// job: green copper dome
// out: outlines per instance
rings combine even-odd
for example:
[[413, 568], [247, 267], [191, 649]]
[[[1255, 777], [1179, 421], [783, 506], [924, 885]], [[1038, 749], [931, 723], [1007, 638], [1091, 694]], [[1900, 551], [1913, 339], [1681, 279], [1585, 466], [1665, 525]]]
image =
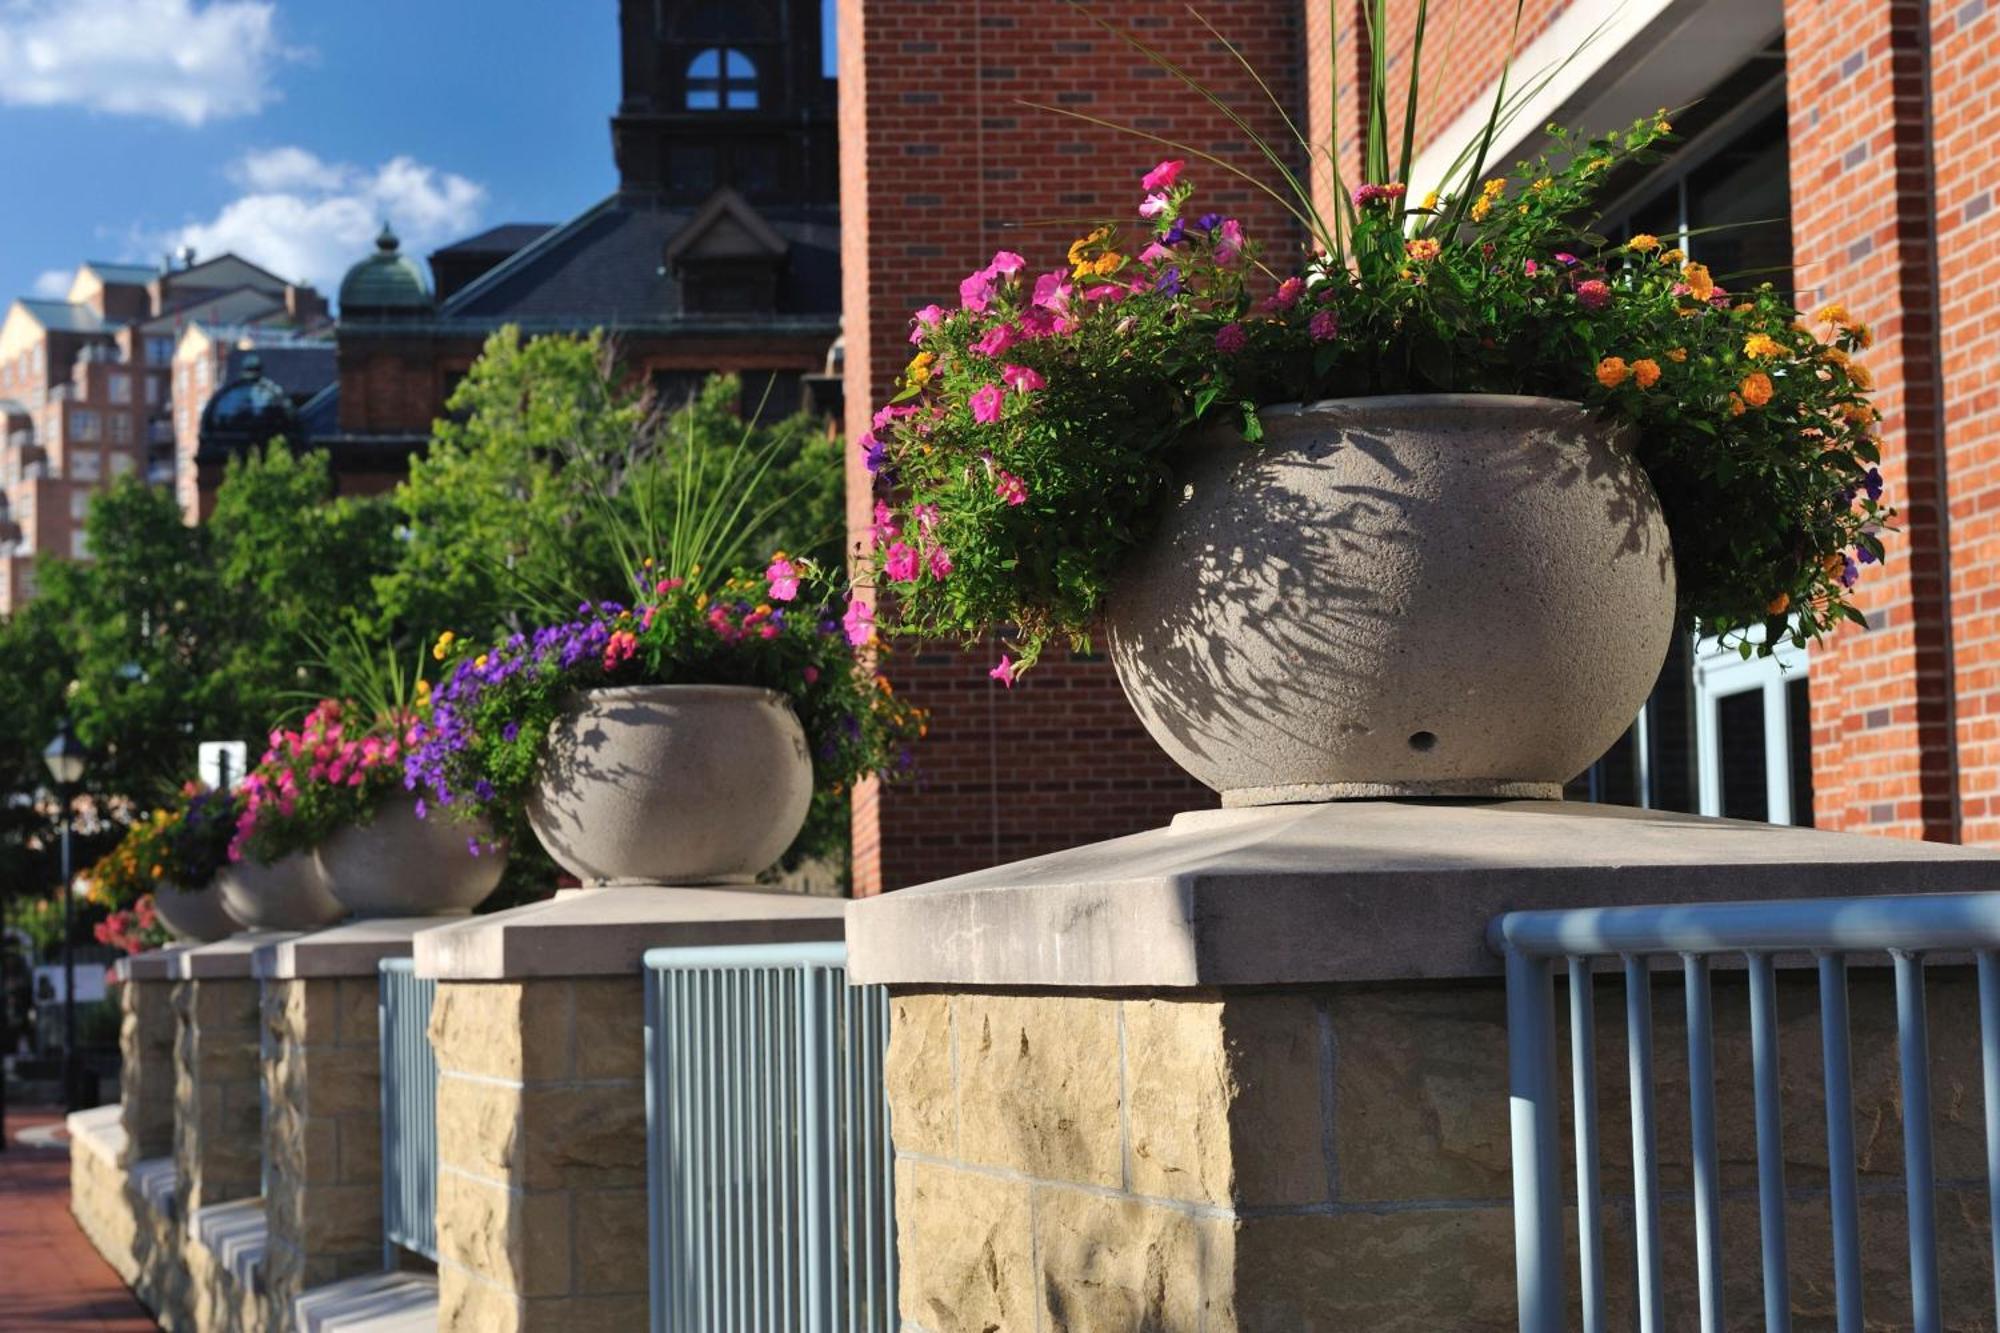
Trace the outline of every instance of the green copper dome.
[[253, 354], [245, 357], [235, 378], [216, 392], [204, 407], [200, 421], [198, 443], [201, 458], [219, 458], [282, 437], [296, 449], [306, 444], [292, 401], [282, 386], [264, 375], [261, 358]]
[[386, 221], [376, 242], [377, 252], [351, 268], [341, 283], [338, 297], [341, 316], [389, 315], [428, 311], [433, 307], [425, 279], [416, 263], [400, 253], [398, 240]]

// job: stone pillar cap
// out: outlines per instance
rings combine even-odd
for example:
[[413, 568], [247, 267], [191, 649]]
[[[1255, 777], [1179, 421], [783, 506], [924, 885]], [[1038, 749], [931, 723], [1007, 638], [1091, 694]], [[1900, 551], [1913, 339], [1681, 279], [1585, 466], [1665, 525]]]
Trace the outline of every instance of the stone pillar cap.
[[464, 920], [464, 916], [407, 918], [366, 918], [350, 920], [326, 929], [280, 938], [260, 946], [254, 954], [253, 971], [257, 978], [279, 980], [376, 975], [381, 959], [412, 956], [414, 937], [420, 932]]
[[416, 974], [446, 980], [499, 980], [545, 977], [637, 974], [645, 951], [654, 947], [727, 945], [841, 939], [845, 900], [756, 888], [607, 887], [567, 892], [550, 900], [434, 927], [415, 936]]
[[119, 981], [155, 981], [175, 979], [178, 975], [178, 955], [201, 945], [188, 943], [175, 943], [118, 959], [113, 965], [113, 971]]
[[1194, 812], [1166, 827], [850, 903], [848, 980], [855, 984], [1174, 988], [1455, 978], [1498, 974], [1502, 964], [1484, 945], [1488, 920], [1506, 910], [2000, 889], [2000, 854], [1962, 847], [1590, 804], [1531, 801], [1372, 800]]
[[255, 975], [254, 960], [257, 949], [290, 938], [295, 932], [273, 931], [243, 931], [216, 942], [191, 946], [176, 953], [171, 964], [173, 978], [182, 980], [203, 979], [251, 978]]

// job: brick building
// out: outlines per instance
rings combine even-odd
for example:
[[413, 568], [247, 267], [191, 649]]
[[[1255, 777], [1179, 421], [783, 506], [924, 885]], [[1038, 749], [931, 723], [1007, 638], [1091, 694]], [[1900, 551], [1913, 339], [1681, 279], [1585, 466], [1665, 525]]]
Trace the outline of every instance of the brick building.
[[175, 268], [89, 262], [80, 267], [64, 300], [16, 300], [0, 325], [0, 487], [4, 487], [5, 511], [0, 514], [0, 615], [33, 595], [33, 559], [40, 552], [87, 557], [81, 525], [91, 491], [129, 473], [141, 473], [163, 486], [173, 481], [175, 433], [173, 365], [177, 341], [185, 330], [198, 324], [307, 330], [327, 324], [325, 303], [312, 288], [292, 284], [231, 254], [195, 264], [191, 255]]
[[[1836, 295], [1873, 326], [1886, 470], [1903, 516], [1887, 568], [1870, 570], [1859, 595], [1870, 624], [1805, 652], [1746, 664], [1693, 638], [1679, 645], [1634, 731], [1575, 785], [1577, 796], [1913, 837], [2000, 842], [2000, 317], [1990, 295], [2000, 246], [1989, 215], [2000, 188], [2000, 105], [1991, 97], [2000, 15], [1989, 0], [1937, 8], [1890, 0], [1640, 0], [1618, 6], [1527, 0], [1517, 38], [1514, 89], [1552, 69], [1492, 154], [1505, 163], [1531, 151], [1548, 121], [1600, 132], [1667, 105], [1682, 137], [1672, 157], [1608, 195], [1607, 226], [1674, 236], [1718, 273], [1786, 265], [1803, 304]], [[859, 435], [905, 359], [909, 311], [954, 296], [957, 280], [1003, 244], [1043, 263], [1084, 219], [1127, 216], [1157, 146], [1022, 105], [1045, 102], [1204, 148], [1255, 174], [1270, 170], [1219, 113], [1071, 8], [1050, 0], [840, 0], [843, 240], [849, 436]], [[890, 672], [905, 695], [934, 711], [923, 782], [857, 795], [856, 890], [867, 893], [1146, 827], [1208, 799], [1144, 737], [1104, 661], [1055, 659], [1011, 695], [985, 680], [990, 654], [940, 649], [892, 657]], [[1363, 1], [1244, 0], [1201, 7], [1266, 78], [1276, 100], [1318, 145], [1337, 137], [1347, 179], [1356, 180], [1368, 42]], [[1432, 5], [1414, 189], [1433, 183], [1486, 116], [1515, 8], [1503, 0]], [[1279, 143], [1286, 127], [1231, 57], [1183, 9], [1113, 0], [1093, 12], [1180, 62]], [[1240, 187], [1211, 193], [1279, 254], [1301, 238], [1268, 200]], [[1394, 0], [1387, 38], [1394, 100], [1406, 79], [1413, 0]], [[849, 460], [850, 528], [864, 526], [870, 479]], [[1329, 200], [1333, 176], [1323, 157], [1310, 165], [1318, 194]], [[1207, 187], [1230, 179], [1205, 166]]]

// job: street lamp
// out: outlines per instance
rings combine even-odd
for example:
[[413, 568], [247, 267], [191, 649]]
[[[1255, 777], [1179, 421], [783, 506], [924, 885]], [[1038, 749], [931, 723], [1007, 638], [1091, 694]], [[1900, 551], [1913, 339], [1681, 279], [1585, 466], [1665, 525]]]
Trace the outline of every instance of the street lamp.
[[58, 733], [43, 752], [44, 761], [57, 786], [61, 819], [60, 858], [62, 918], [62, 957], [64, 990], [62, 1082], [65, 1112], [77, 1111], [78, 1096], [73, 929], [72, 870], [71, 853], [72, 799], [85, 770], [86, 750], [71, 732], [67, 717], [60, 721]]

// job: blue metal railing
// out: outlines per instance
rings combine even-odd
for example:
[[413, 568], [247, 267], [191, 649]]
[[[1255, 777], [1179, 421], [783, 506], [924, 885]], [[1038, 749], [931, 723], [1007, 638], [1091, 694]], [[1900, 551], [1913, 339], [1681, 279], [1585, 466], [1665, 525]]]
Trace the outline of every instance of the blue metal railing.
[[1900, 1065], [1912, 1325], [1920, 1333], [1941, 1330], [1924, 965], [1926, 953], [1970, 953], [1976, 956], [1984, 1085], [1987, 1167], [1996, 1277], [2000, 1280], [2000, 892], [1524, 912], [1498, 917], [1488, 940], [1506, 958], [1512, 1143], [1520, 1327], [1524, 1333], [1552, 1333], [1565, 1327], [1554, 989], [1555, 964], [1566, 965], [1573, 1089], [1581, 1311], [1585, 1333], [1607, 1329], [1602, 1207], [1598, 1169], [1592, 988], [1594, 959], [1617, 958], [1622, 965], [1628, 1038], [1638, 1321], [1641, 1333], [1665, 1333], [1659, 1169], [1653, 1091], [1651, 959], [1679, 954], [1685, 980], [1699, 1320], [1704, 1333], [1724, 1329], [1720, 1194], [1716, 1133], [1711, 958], [1743, 956], [1750, 1007], [1764, 1327], [1788, 1331], [1791, 1321], [1774, 964], [1776, 954], [1813, 954], [1817, 960], [1838, 1333], [1862, 1333], [1861, 1250], [1848, 1018], [1847, 954], [1887, 953], [1893, 961]]
[[381, 1046], [382, 1186], [385, 1266], [395, 1268], [394, 1250], [399, 1247], [437, 1260], [436, 1201], [438, 1162], [436, 1095], [439, 1068], [427, 1031], [438, 988], [436, 980], [416, 977], [412, 958], [393, 958], [380, 963], [379, 1033]]
[[885, 988], [846, 986], [842, 943], [650, 950], [645, 956], [651, 1309], [657, 1333], [835, 1333], [892, 1333], [897, 1324], [892, 1158], [882, 1075], [889, 1023]]

